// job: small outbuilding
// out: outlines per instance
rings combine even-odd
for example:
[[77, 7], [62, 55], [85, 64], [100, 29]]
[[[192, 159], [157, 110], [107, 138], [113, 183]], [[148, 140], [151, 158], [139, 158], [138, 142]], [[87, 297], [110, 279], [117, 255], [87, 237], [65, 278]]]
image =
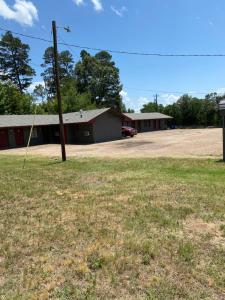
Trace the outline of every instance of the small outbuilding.
[[167, 121], [172, 119], [172, 117], [171, 117], [157, 112], [155, 113], [125, 113], [125, 118], [123, 124], [125, 126], [129, 126], [137, 129], [138, 132], [146, 132], [150, 131], [163, 130], [167, 129]]
[[[67, 144], [86, 144], [103, 142], [115, 140], [122, 138], [121, 126], [122, 126], [123, 115], [110, 108], [103, 108], [94, 110], [69, 113], [63, 115], [64, 122], [65, 138]], [[27, 144], [31, 127], [34, 121], [34, 127], [31, 139], [31, 146], [36, 145], [56, 143], [60, 142], [59, 122], [58, 115], [36, 115], [35, 117], [32, 115], [0, 115], [0, 149], [23, 147]]]

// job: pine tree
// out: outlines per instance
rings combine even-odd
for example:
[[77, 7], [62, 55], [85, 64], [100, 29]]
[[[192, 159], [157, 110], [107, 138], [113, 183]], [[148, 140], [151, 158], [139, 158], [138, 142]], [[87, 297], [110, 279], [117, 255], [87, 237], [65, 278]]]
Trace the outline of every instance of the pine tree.
[[123, 105], [121, 97], [122, 86], [120, 82], [119, 69], [115, 66], [115, 62], [112, 60], [112, 56], [106, 51], [102, 51], [98, 53], [94, 56], [91, 56], [87, 51], [81, 51], [81, 61], [76, 64], [75, 71], [75, 76], [77, 83], [78, 93], [89, 93], [91, 96], [93, 104], [94, 102], [99, 107], [111, 107], [118, 110], [123, 110]]
[[[54, 56], [53, 47], [50, 47], [45, 50], [44, 56], [43, 54], [43, 64], [40, 66], [44, 68], [44, 70], [42, 74], [41, 74], [45, 83], [45, 87], [47, 92], [47, 98], [49, 99], [53, 98], [56, 94], [55, 80], [54, 75]], [[59, 58], [59, 73], [61, 84], [63, 84], [64, 79], [70, 78], [72, 77], [73, 69], [73, 59], [72, 54], [68, 51], [63, 51], [58, 54]]]
[[20, 39], [13, 36], [11, 32], [6, 32], [6, 34], [2, 36], [0, 43], [0, 80], [5, 81], [10, 81], [16, 85], [19, 89], [21, 94], [31, 85], [32, 79], [35, 74], [35, 72], [29, 64], [30, 63], [29, 54], [30, 49], [29, 45], [23, 43]]

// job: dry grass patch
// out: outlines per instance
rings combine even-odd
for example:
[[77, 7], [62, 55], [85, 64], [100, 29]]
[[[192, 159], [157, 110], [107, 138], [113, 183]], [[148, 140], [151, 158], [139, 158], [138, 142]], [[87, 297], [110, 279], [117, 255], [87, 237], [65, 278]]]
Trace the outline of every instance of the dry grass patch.
[[224, 234], [225, 222], [220, 221], [210, 222], [206, 222], [201, 219], [195, 219], [191, 218], [193, 219], [187, 219], [184, 223], [184, 233], [188, 235], [190, 239], [198, 239], [202, 238], [209, 239], [211, 243], [212, 244], [217, 245], [220, 249], [221, 247], [225, 249], [225, 238]]
[[225, 169], [224, 164], [211, 160], [142, 159], [104, 160], [93, 159], [71, 160], [62, 165], [55, 160], [33, 159], [29, 161], [27, 168], [22, 170], [22, 158], [0, 156], [0, 209], [0, 299], [9, 300], [52, 299], [56, 300], [89, 299], [224, 299], [225, 285], [224, 267], [225, 261], [225, 253], [223, 241], [225, 233], [224, 221]]

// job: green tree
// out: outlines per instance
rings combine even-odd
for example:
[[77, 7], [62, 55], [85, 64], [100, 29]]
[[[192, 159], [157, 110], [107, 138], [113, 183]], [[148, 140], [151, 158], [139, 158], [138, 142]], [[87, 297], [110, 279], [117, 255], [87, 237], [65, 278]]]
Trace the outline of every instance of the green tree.
[[[96, 107], [95, 103], [92, 103], [91, 99], [91, 95], [87, 93], [83, 93], [81, 94], [77, 91], [75, 79], [71, 78], [70, 81], [68, 78], [65, 83], [64, 81], [63, 83], [61, 91], [62, 97], [62, 104], [63, 112], [65, 113], [79, 111], [80, 109], [87, 110], [96, 108]], [[53, 114], [57, 113], [58, 109], [57, 99], [55, 98], [47, 99], [47, 101], [44, 101], [40, 106], [45, 113], [53, 113]]]
[[181, 125], [186, 125], [186, 126], [194, 124], [193, 123], [193, 116], [191, 106], [191, 101], [192, 97], [188, 95], [184, 95], [178, 99], [177, 104], [181, 113]]
[[174, 104], [166, 105], [164, 108], [164, 114], [168, 115], [169, 116], [173, 117], [173, 120], [171, 120], [172, 124], [181, 125], [181, 112], [178, 105], [176, 104], [178, 103], [172, 103]]
[[221, 124], [221, 119], [217, 110], [218, 102], [225, 97], [223, 96], [219, 96], [215, 93], [211, 93], [213, 94], [206, 95], [205, 99], [201, 99], [188, 95], [184, 95], [179, 98], [177, 102], [172, 104], [163, 106], [164, 105], [159, 105], [156, 107], [155, 103], [151, 102], [143, 106], [141, 110], [143, 112], [155, 112], [158, 108], [158, 111], [165, 114], [173, 117], [172, 123], [181, 126], [216, 126]]
[[0, 44], [0, 80], [5, 81], [10, 81], [14, 83], [19, 89], [22, 94], [30, 85], [32, 81], [32, 77], [35, 75], [35, 71], [31, 68], [30, 64], [29, 53], [30, 48], [29, 45], [23, 43], [20, 39], [13, 36], [11, 32], [6, 32], [2, 37]]
[[41, 84], [39, 84], [35, 86], [33, 93], [34, 100], [37, 102], [42, 101], [42, 102], [46, 99], [47, 93], [45, 87]]
[[32, 113], [34, 107], [31, 95], [27, 93], [25, 93], [21, 94], [19, 90], [16, 86], [9, 82], [7, 83], [0, 83], [0, 113], [1, 115], [6, 114], [28, 114]]
[[78, 62], [75, 67], [75, 78], [77, 83], [78, 93], [90, 93], [92, 102], [95, 103], [99, 107], [111, 107], [120, 111], [124, 108], [122, 103], [122, 99], [120, 94], [122, 90], [122, 86], [120, 82], [119, 69], [115, 66], [115, 62], [112, 60], [112, 56], [106, 51], [102, 51], [98, 53], [94, 56], [91, 56], [87, 51], [81, 51], [81, 61]]
[[221, 123], [221, 118], [217, 110], [218, 104], [220, 100], [224, 99], [224, 96], [218, 96], [215, 92], [214, 95], [212, 93], [211, 96], [207, 95], [203, 101], [204, 105], [204, 109], [205, 108], [203, 112], [205, 117], [205, 125], [207, 126], [216, 125], [220, 125]]
[[125, 111], [128, 113], [134, 113], [135, 112], [134, 109], [131, 109], [129, 108]]
[[148, 104], [144, 104], [142, 109], [141, 110], [142, 113], [156, 112], [160, 112], [163, 113], [164, 109], [163, 105], [161, 104], [157, 104], [154, 102], [149, 102]]
[[78, 93], [75, 79], [70, 79], [72, 80], [67, 80], [64, 84], [62, 90], [62, 98], [63, 110], [65, 113], [68, 112], [73, 112], [81, 110], [79, 109], [87, 110], [94, 109], [96, 108], [96, 104], [91, 102], [91, 95], [88, 93], [81, 93], [83, 94]]
[[[44, 62], [40, 65], [42, 66], [44, 70], [41, 75], [42, 76], [45, 83], [46, 92], [49, 99], [55, 97], [56, 93], [55, 81], [54, 72], [54, 56], [53, 47], [50, 47], [45, 50], [43, 57]], [[72, 54], [68, 51], [63, 51], [58, 54], [59, 66], [59, 75], [61, 83], [67, 78], [71, 78], [73, 73], [73, 59]]]

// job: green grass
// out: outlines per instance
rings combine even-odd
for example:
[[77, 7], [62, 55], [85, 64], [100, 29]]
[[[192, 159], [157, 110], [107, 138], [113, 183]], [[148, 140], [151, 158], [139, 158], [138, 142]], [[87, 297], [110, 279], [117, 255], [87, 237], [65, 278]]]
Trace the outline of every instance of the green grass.
[[52, 299], [56, 300], [91, 299], [194, 299], [224, 299], [225, 293], [225, 167], [223, 163], [212, 160], [171, 159], [124, 159], [118, 160], [84, 159], [70, 160], [63, 164], [56, 160], [31, 158], [23, 171], [21, 157], [0, 156], [0, 299], [9, 300], [39, 300]]

